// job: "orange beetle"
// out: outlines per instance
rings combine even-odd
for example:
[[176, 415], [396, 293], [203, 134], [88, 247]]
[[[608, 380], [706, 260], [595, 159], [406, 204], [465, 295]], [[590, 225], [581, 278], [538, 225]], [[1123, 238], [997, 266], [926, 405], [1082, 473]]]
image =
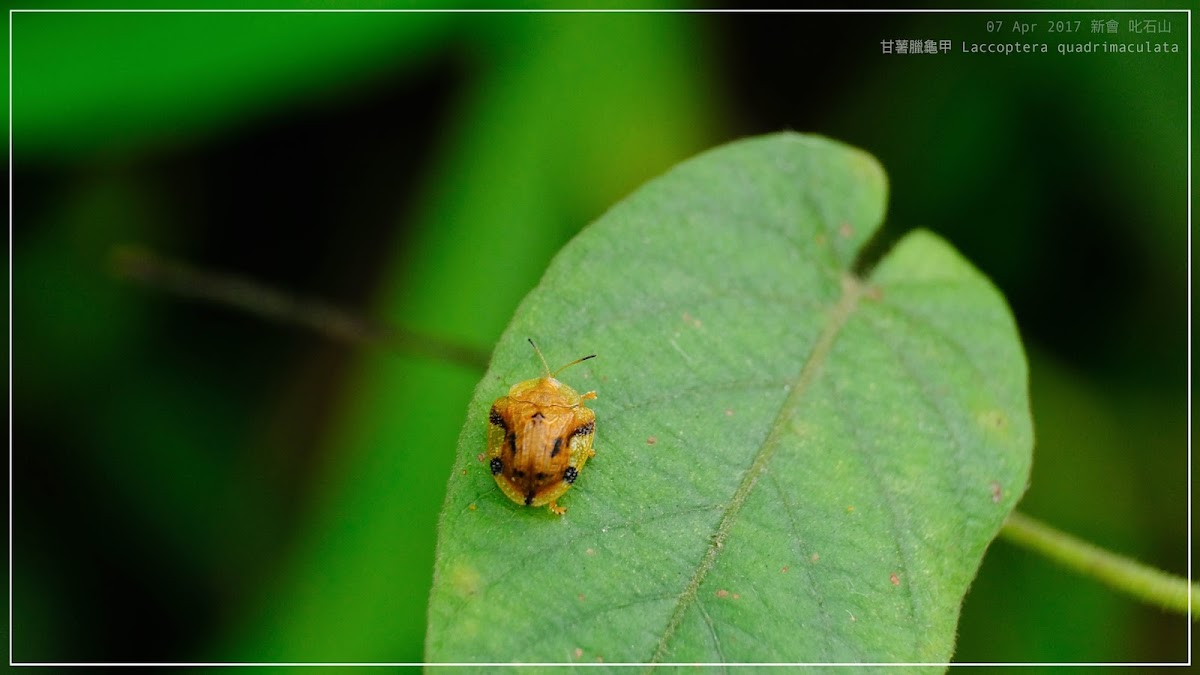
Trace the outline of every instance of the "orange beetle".
[[512, 501], [528, 506], [548, 505], [549, 510], [560, 515], [567, 511], [555, 503], [575, 482], [587, 461], [594, 455], [595, 413], [583, 403], [596, 397], [594, 390], [581, 395], [555, 378], [557, 373], [597, 355], [589, 355], [565, 365], [552, 373], [540, 351], [530, 338], [529, 342], [544, 365], [544, 376], [520, 382], [511, 387], [508, 394], [497, 399], [490, 409], [487, 434], [487, 453], [492, 474], [500, 488]]

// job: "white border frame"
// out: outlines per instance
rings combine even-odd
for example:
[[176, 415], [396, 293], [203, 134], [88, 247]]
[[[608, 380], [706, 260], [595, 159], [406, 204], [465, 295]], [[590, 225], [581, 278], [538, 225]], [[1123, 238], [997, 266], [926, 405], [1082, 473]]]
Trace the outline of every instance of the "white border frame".
[[12, 318], [13, 280], [12, 229], [13, 198], [12, 73], [12, 17], [18, 13], [492, 13], [841, 13], [899, 14], [906, 13], [1005, 14], [1078, 13], [1181, 13], [1187, 16], [1188, 128], [1187, 210], [1188, 268], [1188, 343], [1187, 366], [1188, 390], [1188, 662], [1074, 662], [882, 663], [657, 663], [651, 667], [794, 667], [805, 664], [809, 667], [884, 668], [933, 667], [944, 668], [1003, 667], [1007, 665], [1075, 668], [1097, 665], [1104, 667], [1152, 667], [1156, 665], [1192, 665], [1192, 170], [1192, 11], [1187, 8], [1145, 8], [1141, 10], [1114, 10], [1107, 8], [1088, 10], [995, 10], [984, 8], [969, 10], [916, 10], [901, 8], [894, 10], [741, 10], [663, 10], [659, 8], [599, 8], [593, 11], [586, 8], [530, 8], [519, 10], [508, 8], [469, 8], [465, 11], [446, 8], [299, 8], [278, 8], [274, 10], [257, 10], [253, 8], [201, 8], [197, 10], [150, 8], [119, 10], [112, 8], [48, 8], [41, 10], [11, 7], [8, 11], [8, 665], [35, 667], [102, 667], [106, 665], [126, 665], [130, 667], [292, 667], [400, 667], [404, 665], [425, 665], [429, 667], [470, 667], [499, 668], [521, 665], [528, 667], [572, 667], [579, 668], [646, 667], [646, 663], [468, 663], [248, 662], [13, 662], [13, 555], [12, 522], [13, 471], [12, 414]]

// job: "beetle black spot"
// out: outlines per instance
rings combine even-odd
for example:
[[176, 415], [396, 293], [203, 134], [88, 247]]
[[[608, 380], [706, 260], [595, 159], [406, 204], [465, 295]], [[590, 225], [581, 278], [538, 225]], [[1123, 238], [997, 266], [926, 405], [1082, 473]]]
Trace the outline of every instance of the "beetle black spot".
[[592, 421], [580, 426], [571, 433], [572, 437], [582, 435], [591, 435], [594, 431], [594, 421]]
[[493, 475], [497, 475], [501, 472], [503, 468], [503, 464], [501, 458], [493, 458], [490, 463], [491, 471]]
[[541, 481], [542, 481], [546, 478], [546, 474], [543, 472], [537, 472], [535, 475], [536, 480], [540, 482]]
[[498, 426], [502, 428], [506, 428], [506, 425], [501, 415], [494, 405], [490, 410], [489, 417], [489, 423]]
[[526, 495], [524, 504], [527, 506], [531, 505], [534, 497], [534, 494], [535, 493], [531, 492]]
[[563, 480], [570, 485], [574, 483], [578, 476], [578, 470], [574, 467], [567, 467], [566, 471], [565, 469]]
[[513, 472], [514, 477], [519, 478], [524, 478], [526, 474], [523, 470], [518, 469]]
[[561, 452], [562, 438], [558, 436], [555, 440], [553, 448], [550, 454], [551, 458], [555, 457]]
[[517, 451], [516, 442], [516, 436], [515, 432], [509, 432], [506, 438], [506, 442], [509, 444], [512, 454], [515, 455]]

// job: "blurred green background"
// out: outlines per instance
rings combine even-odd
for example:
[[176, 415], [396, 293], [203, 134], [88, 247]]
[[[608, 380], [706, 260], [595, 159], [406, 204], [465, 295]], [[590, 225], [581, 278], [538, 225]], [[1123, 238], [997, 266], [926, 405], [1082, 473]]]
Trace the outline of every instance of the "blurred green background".
[[[1058, 55], [1062, 35], [1013, 36], [1011, 21], [1080, 20], [1082, 33], [1065, 41], [1092, 40], [1090, 20], [1118, 19], [1124, 42], [1133, 16], [1101, 11], [1078, 15], [889, 14], [19, 13], [12, 15], [13, 660], [155, 660], [420, 661], [438, 511], [466, 405], [481, 370], [444, 361], [330, 341], [306, 330], [121, 281], [109, 268], [113, 246], [132, 243], [200, 266], [247, 276], [367, 316], [487, 351], [560, 245], [636, 186], [700, 150], [734, 138], [785, 129], [822, 133], [859, 146], [878, 156], [891, 176], [891, 206], [881, 246], [913, 226], [930, 227], [957, 246], [1006, 293], [1026, 341], [1037, 439], [1032, 484], [1022, 509], [1089, 540], [1182, 575], [1187, 566], [1187, 16], [1165, 14], [1178, 55]], [[1128, 600], [1002, 541], [993, 545], [964, 606], [956, 661], [1185, 661], [1188, 620]], [[1048, 55], [884, 55], [884, 39], [1049, 42]], [[988, 20], [1005, 20], [1006, 32], [988, 35]], [[603, 285], [605, 269], [578, 270]]]

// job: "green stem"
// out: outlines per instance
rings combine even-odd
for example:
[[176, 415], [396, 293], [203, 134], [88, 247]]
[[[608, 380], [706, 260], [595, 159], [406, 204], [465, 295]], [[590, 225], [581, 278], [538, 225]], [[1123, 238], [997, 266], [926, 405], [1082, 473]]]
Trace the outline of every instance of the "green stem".
[[241, 310], [260, 317], [301, 325], [331, 338], [355, 343], [383, 345], [405, 354], [413, 354], [458, 364], [474, 370], [485, 371], [490, 357], [489, 353], [474, 346], [396, 326], [370, 322], [319, 300], [300, 298], [245, 277], [198, 267], [164, 257], [139, 247], [123, 246], [113, 249], [111, 259], [113, 270], [117, 276], [174, 294]]
[[1142, 601], [1159, 606], [1167, 610], [1184, 614], [1190, 613], [1193, 620], [1200, 618], [1200, 586], [1189, 584], [1187, 579], [1144, 565], [1132, 559], [1110, 552], [1051, 527], [1015, 510], [1008, 518], [1000, 532], [1001, 537], [1013, 543], [1042, 554], [1064, 566], [1096, 579], [1115, 589]]

